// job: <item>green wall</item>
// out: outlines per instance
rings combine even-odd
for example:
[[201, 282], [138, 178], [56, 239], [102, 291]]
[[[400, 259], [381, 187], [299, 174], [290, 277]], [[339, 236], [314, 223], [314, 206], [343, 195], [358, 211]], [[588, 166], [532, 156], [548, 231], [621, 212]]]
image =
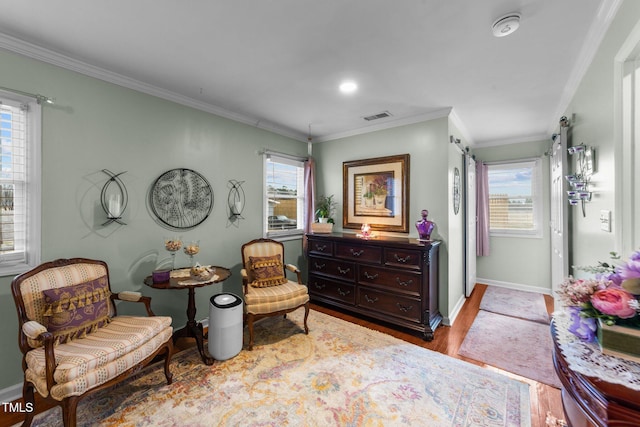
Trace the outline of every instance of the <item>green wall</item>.
[[[109, 265], [113, 291], [134, 290], [153, 297], [152, 307], [157, 314], [173, 316], [173, 326], [180, 329], [186, 322], [187, 292], [150, 289], [141, 282], [158, 265], [168, 260], [163, 244], [164, 236], [181, 235], [185, 240], [200, 239], [202, 249], [196, 260], [231, 268], [233, 276], [222, 285], [214, 285], [197, 290], [197, 319], [208, 318], [208, 298], [221, 291], [241, 292], [239, 272], [241, 260], [240, 248], [243, 243], [262, 236], [262, 157], [257, 152], [265, 148], [306, 157], [307, 144], [255, 128], [4, 51], [0, 51], [0, 86], [32, 93], [41, 93], [56, 99], [56, 105], [43, 107], [42, 158], [42, 261], [79, 256], [105, 260]], [[214, 190], [215, 202], [210, 218], [194, 229], [178, 233], [164, 228], [153, 220], [147, 204], [148, 191], [154, 180], [164, 171], [181, 167], [196, 170], [207, 178]], [[0, 282], [0, 342], [5, 343], [0, 350], [0, 390], [22, 382], [16, 312], [10, 290], [11, 277], [1, 277]], [[123, 218], [127, 225], [101, 225], [106, 219], [100, 205], [100, 192], [107, 179], [102, 169], [126, 173], [121, 176], [128, 190], [129, 204]], [[229, 179], [245, 181], [246, 205], [243, 217], [237, 227], [229, 223], [226, 205]], [[302, 259], [301, 239], [286, 242], [286, 262], [297, 264]], [[177, 254], [178, 263], [187, 264], [189, 259], [182, 253]], [[131, 311], [121, 305], [120, 311]]]
[[[623, 155], [617, 147], [616, 135], [621, 136], [616, 125], [616, 111], [614, 67], [616, 56], [634, 28], [640, 21], [640, 1], [626, 0], [621, 6], [587, 72], [581, 82], [565, 114], [571, 121], [572, 145], [582, 143], [595, 147], [596, 171], [593, 177], [593, 193], [592, 201], [586, 205], [586, 218], [576, 210], [572, 217], [572, 240], [570, 244], [570, 253], [573, 265], [593, 265], [599, 260], [608, 261], [610, 251], [619, 251], [620, 236], [600, 230], [599, 218], [600, 210], [611, 210], [613, 220], [613, 230], [615, 231], [620, 212], [616, 212], [616, 204], [622, 196], [620, 187], [616, 187], [615, 176], [616, 172], [616, 158]], [[623, 253], [622, 257], [627, 257], [630, 253]], [[630, 233], [628, 229], [621, 233]]]
[[551, 293], [551, 259], [549, 254], [550, 238], [549, 218], [550, 214], [550, 183], [549, 158], [543, 154], [550, 148], [551, 140], [545, 141], [531, 142], [481, 148], [475, 148], [473, 151], [478, 161], [484, 162], [514, 160], [529, 158], [542, 158], [542, 234], [542, 238], [527, 238], [496, 236], [490, 236], [490, 256], [477, 257], [477, 275], [479, 283], [500, 284], [518, 288], [546, 293]]

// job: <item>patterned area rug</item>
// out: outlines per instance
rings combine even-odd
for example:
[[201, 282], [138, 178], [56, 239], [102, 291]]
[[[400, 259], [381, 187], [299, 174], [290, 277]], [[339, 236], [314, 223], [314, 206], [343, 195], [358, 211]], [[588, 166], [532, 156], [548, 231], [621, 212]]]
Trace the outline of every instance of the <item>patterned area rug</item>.
[[481, 301], [480, 309], [483, 310], [518, 318], [530, 320], [541, 323], [546, 324], [550, 322], [543, 294], [493, 286], [488, 286]]
[[459, 350], [458, 354], [516, 374], [560, 389], [561, 384], [555, 372], [552, 357], [552, 342], [549, 326], [541, 323], [511, 317], [480, 310], [465, 338]]
[[[285, 318], [268, 318], [256, 324], [256, 342], [253, 351], [243, 351], [232, 359], [205, 367], [195, 350], [186, 350], [175, 356], [172, 363], [173, 385], [166, 385], [160, 366], [155, 365], [144, 370], [134, 379], [81, 401], [78, 414], [79, 425], [122, 426], [374, 426], [503, 426], [518, 427], [531, 425], [528, 385], [507, 377], [315, 311], [310, 312], [308, 337], [302, 333], [302, 309]], [[35, 426], [59, 426], [59, 408], [36, 417]]]

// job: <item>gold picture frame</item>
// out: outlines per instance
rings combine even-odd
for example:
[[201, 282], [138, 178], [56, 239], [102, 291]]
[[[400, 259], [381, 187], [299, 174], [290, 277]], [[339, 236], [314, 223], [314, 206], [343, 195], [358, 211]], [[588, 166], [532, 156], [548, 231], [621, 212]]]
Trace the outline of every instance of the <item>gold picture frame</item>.
[[351, 228], [360, 229], [365, 222], [374, 230], [408, 233], [409, 205], [409, 170], [410, 154], [403, 154], [391, 156], [343, 162], [343, 228]]

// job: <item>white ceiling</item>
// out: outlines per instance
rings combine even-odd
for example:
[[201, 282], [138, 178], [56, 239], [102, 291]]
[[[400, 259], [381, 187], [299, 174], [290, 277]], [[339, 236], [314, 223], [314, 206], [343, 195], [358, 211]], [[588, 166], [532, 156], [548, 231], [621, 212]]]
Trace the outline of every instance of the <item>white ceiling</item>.
[[[26, 55], [305, 141], [310, 128], [314, 141], [322, 141], [442, 116], [452, 108], [463, 136], [473, 145], [544, 139], [550, 135], [619, 4], [619, 0], [157, 0], [27, 0], [0, 0], [0, 47]], [[508, 37], [494, 38], [490, 26], [496, 18], [510, 12], [520, 12], [522, 17], [520, 29]], [[346, 97], [336, 89], [343, 79], [358, 81], [359, 92]], [[362, 117], [389, 110], [393, 117], [367, 123]], [[44, 95], [56, 98], [55, 89]]]

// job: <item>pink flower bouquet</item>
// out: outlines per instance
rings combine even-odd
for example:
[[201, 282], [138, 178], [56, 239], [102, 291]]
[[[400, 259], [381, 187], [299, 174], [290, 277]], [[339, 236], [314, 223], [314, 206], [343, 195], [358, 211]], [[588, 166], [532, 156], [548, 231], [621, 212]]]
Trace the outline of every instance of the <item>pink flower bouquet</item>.
[[[640, 251], [635, 251], [627, 262], [619, 265], [600, 262], [594, 267], [575, 267], [580, 270], [595, 273], [596, 277], [588, 279], [576, 279], [569, 277], [562, 283], [557, 293], [562, 303], [569, 308], [571, 319], [569, 331], [585, 341], [595, 341], [596, 325], [596, 319], [600, 319], [608, 325], [617, 324], [640, 327], [640, 309], [638, 298], [640, 291]], [[612, 259], [619, 260], [618, 254], [612, 253]]]

